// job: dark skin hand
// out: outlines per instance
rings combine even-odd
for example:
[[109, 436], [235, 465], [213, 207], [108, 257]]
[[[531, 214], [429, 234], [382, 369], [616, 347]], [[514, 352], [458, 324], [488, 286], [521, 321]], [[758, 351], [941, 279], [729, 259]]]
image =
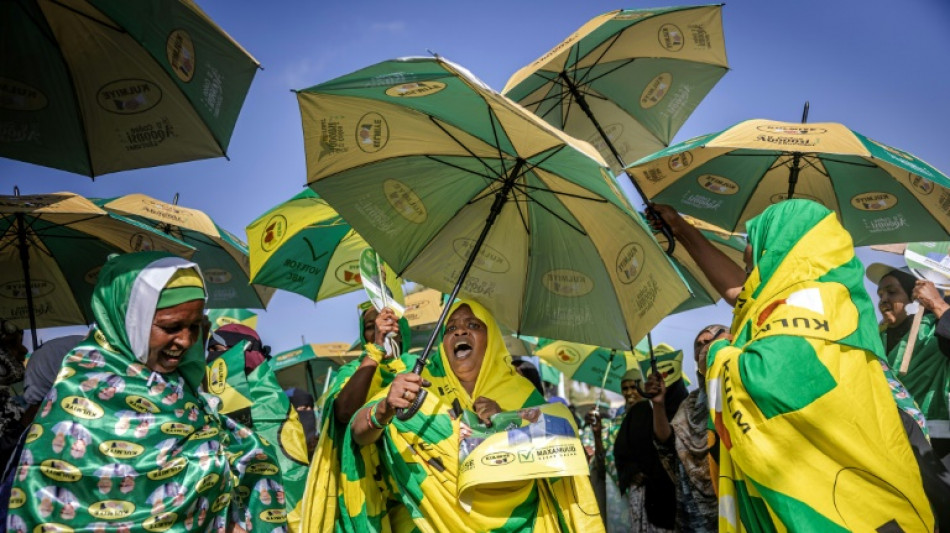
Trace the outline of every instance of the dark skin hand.
[[[594, 439], [594, 454], [597, 459], [602, 462], [605, 455], [605, 452], [602, 437], [602, 433], [603, 425], [599, 409], [593, 408], [585, 416], [585, 421], [591, 429]], [[603, 467], [602, 463], [598, 463], [597, 466], [601, 468]]]
[[382, 435], [382, 429], [377, 429], [370, 424], [368, 410], [373, 408], [376, 421], [384, 426], [390, 423], [394, 417], [397, 409], [410, 407], [423, 387], [428, 387], [431, 383], [414, 373], [408, 372], [396, 376], [390, 386], [389, 391], [385, 399], [377, 404], [361, 408], [353, 418], [351, 425], [354, 439], [358, 445], [363, 446], [373, 443]]
[[[366, 396], [378, 365], [371, 357], [365, 357], [358, 368], [354, 373], [340, 392], [334, 405], [334, 414], [337, 421], [342, 424], [348, 424], [355, 413], [366, 401]], [[384, 343], [386, 334], [392, 331], [398, 332], [398, 321], [395, 317], [395, 313], [390, 308], [384, 308], [375, 318], [374, 343], [380, 346]]]
[[917, 300], [925, 309], [934, 313], [939, 320], [943, 315], [950, 307], [945, 301], [936, 287], [933, 282], [925, 280], [917, 280], [911, 296], [911, 300]]
[[[690, 224], [669, 205], [661, 204], [651, 204], [652, 209], [670, 226], [675, 238], [687, 251], [719, 293], [730, 306], [734, 306], [737, 298], [746, 280], [746, 273], [744, 269], [735, 263], [720, 250], [715, 247], [699, 230]], [[653, 219], [653, 215], [647, 214], [654, 229], [659, 229], [659, 222]]]

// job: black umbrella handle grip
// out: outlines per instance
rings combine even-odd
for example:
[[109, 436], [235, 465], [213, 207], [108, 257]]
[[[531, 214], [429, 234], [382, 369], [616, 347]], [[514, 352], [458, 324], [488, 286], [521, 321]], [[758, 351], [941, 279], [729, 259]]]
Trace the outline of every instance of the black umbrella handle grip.
[[650, 204], [647, 204], [646, 208], [646, 212], [651, 220], [653, 227], [659, 230], [667, 239], [667, 245], [666, 254], [672, 256], [675, 249], [675, 241], [672, 230], [668, 223], [654, 210]]
[[424, 389], [421, 389], [410, 407], [406, 408], [400, 408], [396, 410], [396, 418], [402, 421], [408, 420], [416, 414], [427, 397], [428, 391]]

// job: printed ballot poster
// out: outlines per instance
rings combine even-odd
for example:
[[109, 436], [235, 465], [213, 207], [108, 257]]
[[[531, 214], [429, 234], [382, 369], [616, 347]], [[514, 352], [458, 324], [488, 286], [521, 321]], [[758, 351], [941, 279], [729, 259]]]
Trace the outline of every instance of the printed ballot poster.
[[463, 506], [472, 499], [471, 492], [481, 485], [544, 478], [583, 475], [590, 475], [585, 455], [572, 415], [566, 406], [558, 403], [500, 413], [493, 416], [491, 428], [482, 425], [474, 413], [463, 411], [461, 419], [461, 434], [459, 458], [459, 501]]

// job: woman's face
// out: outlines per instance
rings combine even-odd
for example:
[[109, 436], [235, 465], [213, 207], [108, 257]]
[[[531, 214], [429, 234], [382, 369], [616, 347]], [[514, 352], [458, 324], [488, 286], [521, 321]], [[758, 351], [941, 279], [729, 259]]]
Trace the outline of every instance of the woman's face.
[[906, 305], [910, 304], [909, 297], [900, 284], [897, 278], [893, 276], [884, 276], [881, 280], [878, 286], [877, 292], [879, 299], [878, 307], [883, 317], [883, 322], [888, 328], [896, 326], [902, 323], [907, 318]]
[[621, 382], [621, 392], [625, 400], [627, 407], [631, 406], [640, 400], [641, 396], [638, 391], [634, 380], [625, 380]]
[[486, 324], [476, 317], [468, 305], [463, 305], [454, 311], [447, 321], [443, 341], [443, 350], [455, 375], [463, 382], [473, 382], [477, 380], [487, 345], [487, 329]]
[[743, 259], [747, 276], [754, 270], [753, 251], [751, 244], [747, 244], [743, 255]]
[[370, 308], [364, 312], [362, 319], [363, 337], [367, 343], [375, 342], [376, 328], [375, 320], [379, 313], [374, 308]]
[[694, 357], [697, 367], [697, 371], [701, 376], [705, 376], [706, 370], [707, 354], [708, 352], [707, 347], [715, 340], [724, 336], [728, 331], [720, 328], [716, 328], [712, 330], [706, 329], [699, 334], [694, 341]]
[[150, 370], [162, 373], [172, 372], [176, 369], [185, 353], [198, 339], [203, 321], [203, 314], [204, 302], [200, 300], [193, 300], [171, 307], [157, 310], [153, 320], [149, 342], [149, 354], [145, 364]]

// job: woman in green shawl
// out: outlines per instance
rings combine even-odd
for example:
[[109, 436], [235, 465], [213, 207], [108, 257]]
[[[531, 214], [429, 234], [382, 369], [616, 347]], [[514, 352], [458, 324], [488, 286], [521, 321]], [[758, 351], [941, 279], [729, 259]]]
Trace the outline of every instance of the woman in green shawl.
[[160, 252], [143, 252], [114, 257], [101, 268], [91, 303], [96, 324], [90, 336], [67, 354], [56, 382], [29, 431], [13, 490], [9, 523], [33, 531], [96, 531], [101, 530], [156, 531], [224, 528], [231, 498], [232, 478], [225, 449], [229, 434], [199, 392], [204, 369], [201, 329], [206, 292], [197, 264]]
[[[501, 332], [490, 313], [477, 302], [464, 300], [453, 303], [442, 326], [443, 341], [421, 375], [402, 373], [353, 417], [343, 456], [342, 529], [346, 531], [509, 532], [604, 531], [588, 476], [576, 476], [491, 484], [471, 490], [464, 507], [458, 490], [463, 412], [473, 413], [483, 422], [489, 422], [494, 414], [542, 405], [546, 402], [530, 382], [512, 369]], [[409, 407], [424, 385], [429, 392], [416, 415], [404, 421], [395, 418], [395, 409]], [[411, 366], [413, 356], [404, 356], [407, 366]]]

